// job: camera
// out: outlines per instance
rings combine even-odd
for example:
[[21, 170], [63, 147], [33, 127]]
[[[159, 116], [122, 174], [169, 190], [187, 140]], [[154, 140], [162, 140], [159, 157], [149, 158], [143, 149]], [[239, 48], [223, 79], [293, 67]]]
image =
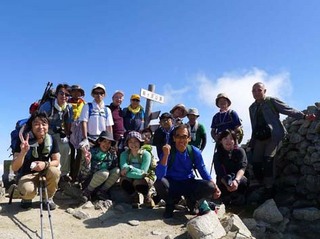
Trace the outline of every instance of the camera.
[[226, 182], [228, 186], [231, 186], [234, 179], [235, 179], [235, 175], [233, 172], [232, 174], [228, 174], [223, 177]]

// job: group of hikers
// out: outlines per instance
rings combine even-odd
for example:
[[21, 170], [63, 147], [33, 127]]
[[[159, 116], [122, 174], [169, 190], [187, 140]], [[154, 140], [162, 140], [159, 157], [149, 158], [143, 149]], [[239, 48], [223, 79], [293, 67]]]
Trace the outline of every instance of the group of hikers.
[[[247, 171], [248, 162], [246, 152], [239, 144], [243, 136], [242, 123], [236, 111], [230, 109], [231, 99], [224, 93], [217, 94], [216, 105], [220, 110], [212, 117], [211, 136], [216, 143], [213, 159], [216, 178], [212, 177], [203, 160], [202, 153], [206, 145], [207, 137], [204, 125], [199, 122], [199, 111], [195, 108], [187, 108], [182, 104], [177, 104], [168, 112], [162, 113], [159, 118], [159, 127], [154, 131], [144, 125], [145, 114], [144, 109], [140, 104], [140, 94], [131, 94], [129, 106], [122, 108], [121, 105], [124, 99], [124, 92], [119, 90], [112, 95], [111, 105], [105, 105], [106, 89], [103, 84], [95, 84], [91, 90], [92, 102], [84, 102], [85, 91], [78, 85], [59, 84], [55, 89], [54, 97], [32, 110], [30, 117], [20, 131], [18, 140], [13, 149], [12, 169], [18, 174], [18, 190], [22, 199], [21, 208], [32, 208], [32, 199], [36, 196], [39, 183], [39, 176], [45, 176], [47, 181], [48, 197], [46, 203], [52, 211], [56, 206], [53, 200], [56, 191], [60, 189], [63, 182], [80, 184], [82, 188], [81, 202], [85, 203], [90, 200], [99, 199], [105, 200], [110, 198], [110, 188], [117, 183], [130, 195], [133, 208], [140, 208], [140, 194], [144, 195], [143, 205], [151, 209], [163, 199], [165, 204], [164, 218], [171, 218], [177, 204], [184, 198], [189, 213], [197, 214], [197, 204], [202, 198], [211, 201], [218, 199], [225, 203], [244, 204], [249, 182]], [[268, 196], [272, 196], [274, 173], [274, 156], [286, 132], [279, 118], [280, 113], [299, 119], [314, 120], [315, 116], [295, 110], [276, 98], [266, 96], [266, 89], [264, 83], [258, 82], [251, 87], [254, 100], [249, 109], [252, 131], [250, 146], [252, 153], [252, 163], [254, 175], [263, 185]]]

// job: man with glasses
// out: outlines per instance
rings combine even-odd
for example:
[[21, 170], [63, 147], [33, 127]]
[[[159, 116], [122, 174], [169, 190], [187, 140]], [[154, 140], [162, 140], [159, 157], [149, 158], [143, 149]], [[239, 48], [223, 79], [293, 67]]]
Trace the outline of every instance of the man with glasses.
[[172, 133], [174, 129], [173, 120], [173, 118], [171, 114], [166, 112], [160, 115], [160, 127], [155, 131], [153, 139], [153, 145], [155, 145], [156, 146], [158, 155], [162, 154], [162, 147], [167, 144], [172, 145], [173, 141], [173, 137]]
[[91, 92], [91, 96], [93, 97], [93, 101], [88, 103], [84, 105], [79, 119], [82, 123], [83, 139], [82, 145], [88, 145], [88, 140], [96, 141], [102, 131], [107, 131], [113, 133], [112, 127], [114, 123], [111, 111], [105, 104], [103, 99], [105, 98], [106, 94], [106, 90], [104, 85], [98, 83], [94, 85]]
[[69, 175], [70, 171], [71, 151], [70, 147], [69, 142], [71, 124], [73, 120], [73, 110], [71, 105], [67, 102], [70, 96], [70, 86], [66, 84], [58, 84], [55, 90], [55, 98], [52, 100], [46, 102], [40, 106], [39, 111], [42, 112], [46, 112], [49, 118], [49, 134], [57, 140], [60, 153], [61, 157], [60, 161], [61, 167], [61, 177], [62, 181], [71, 181], [71, 177]]
[[[156, 189], [158, 196], [166, 201], [166, 208], [164, 214], [164, 218], [169, 218], [173, 217], [174, 206], [180, 199], [182, 195], [187, 199], [187, 205], [191, 214], [196, 214], [195, 207], [196, 202], [203, 198], [210, 200], [220, 197], [221, 192], [208, 172], [205, 166], [200, 150], [193, 146], [188, 146], [192, 148], [191, 153], [187, 147], [191, 139], [189, 127], [183, 124], [176, 127], [173, 132], [174, 145], [171, 146], [167, 144], [163, 146], [163, 152], [160, 156], [160, 160], [157, 166], [156, 171], [157, 180], [154, 185]], [[198, 170], [202, 178], [203, 179], [196, 179], [193, 170], [194, 166]]]

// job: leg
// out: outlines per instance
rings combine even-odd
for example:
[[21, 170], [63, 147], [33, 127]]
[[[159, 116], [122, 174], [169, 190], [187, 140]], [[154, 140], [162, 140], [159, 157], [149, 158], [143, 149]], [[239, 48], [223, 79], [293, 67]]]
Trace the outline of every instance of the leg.
[[57, 167], [51, 166], [46, 170], [45, 175], [47, 183], [48, 196], [50, 200], [51, 199], [52, 199], [58, 187], [58, 184], [60, 176], [60, 171]]
[[20, 194], [22, 199], [21, 203], [21, 207], [26, 209], [32, 207], [32, 199], [36, 196], [37, 192], [37, 188], [39, 184], [39, 178], [38, 173], [34, 173], [34, 174], [23, 175], [25, 176], [21, 177], [18, 183], [18, 190]]

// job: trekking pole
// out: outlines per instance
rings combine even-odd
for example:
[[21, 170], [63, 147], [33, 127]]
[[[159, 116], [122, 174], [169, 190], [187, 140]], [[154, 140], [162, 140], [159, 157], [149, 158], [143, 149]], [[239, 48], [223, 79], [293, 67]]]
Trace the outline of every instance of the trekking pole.
[[48, 82], [45, 89], [42, 97], [39, 103], [41, 105], [43, 103], [44, 103], [48, 93], [49, 93], [51, 88], [53, 84], [54, 83]]
[[39, 179], [39, 187], [40, 203], [40, 223], [41, 235], [41, 239], [43, 239], [43, 190], [42, 192], [43, 188], [42, 176], [40, 176]]
[[48, 198], [47, 184], [45, 176], [42, 176], [42, 181], [44, 189], [45, 195], [46, 204], [47, 206], [48, 216], [50, 227], [51, 234], [51, 238], [54, 239], [53, 229], [51, 217], [51, 212], [49, 203]]

